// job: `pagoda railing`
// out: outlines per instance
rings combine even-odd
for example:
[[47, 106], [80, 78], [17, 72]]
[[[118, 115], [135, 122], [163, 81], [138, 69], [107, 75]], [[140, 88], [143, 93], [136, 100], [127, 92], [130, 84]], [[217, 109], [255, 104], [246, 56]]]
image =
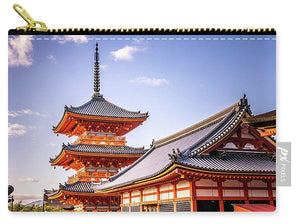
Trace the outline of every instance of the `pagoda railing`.
[[102, 178], [107, 178], [115, 174], [116, 173], [106, 172], [94, 172], [84, 171], [75, 174], [68, 178], [68, 184], [70, 184], [74, 183], [78, 181], [85, 182], [100, 182]]
[[117, 136], [113, 133], [95, 132], [91, 131], [87, 131], [74, 142], [74, 144], [80, 144], [78, 143], [85, 144], [104, 145], [111, 145], [120, 146], [124, 146], [126, 143], [125, 137]]

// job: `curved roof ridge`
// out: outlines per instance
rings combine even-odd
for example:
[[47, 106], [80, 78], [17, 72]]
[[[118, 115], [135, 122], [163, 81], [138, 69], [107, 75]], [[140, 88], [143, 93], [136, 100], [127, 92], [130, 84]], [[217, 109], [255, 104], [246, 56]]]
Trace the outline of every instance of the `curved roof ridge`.
[[220, 128], [225, 125], [224, 124], [228, 123], [228, 120], [231, 120], [234, 115], [235, 108], [232, 108], [231, 111], [226, 114], [226, 116], [222, 117], [218, 123], [205, 137], [201, 139], [191, 146], [182, 152], [185, 154], [187, 153], [188, 154], [193, 151], [193, 149], [202, 144], [207, 142], [211, 137], [216, 135], [219, 131], [220, 133]]
[[142, 113], [139, 111], [131, 111], [123, 108], [112, 103], [108, 101], [101, 95], [102, 96], [94, 97], [90, 100], [82, 105], [77, 107], [69, 106], [71, 107], [65, 106], [65, 110], [72, 113], [87, 115], [95, 116], [112, 117], [121, 117], [128, 118], [126, 117], [135, 118], [139, 118], [148, 117], [148, 112], [144, 113]]
[[239, 107], [238, 110], [234, 110], [237, 112], [232, 116], [228, 116], [223, 120], [222, 125], [221, 125], [215, 130], [218, 130], [211, 133], [207, 137], [201, 144], [200, 142], [198, 146], [193, 149], [189, 150], [189, 156], [191, 157], [197, 155], [198, 153], [202, 153], [206, 151], [211, 147], [216, 144], [228, 135], [239, 123], [244, 115], [246, 111], [249, 107], [248, 105], [244, 105], [238, 104]]
[[[99, 153], [103, 154], [108, 153], [122, 154], [122, 152], [125, 154], [130, 154], [134, 155], [139, 154], [144, 154], [148, 151], [143, 147], [135, 147], [124, 145], [126, 146], [119, 146], [105, 145], [101, 145], [81, 144], [67, 144], [67, 145], [63, 143], [62, 146], [60, 153], [53, 158], [50, 158], [49, 162], [52, 163], [59, 158], [62, 153], [66, 150], [76, 152], [98, 153]], [[82, 147], [83, 149], [81, 150], [76, 150], [76, 147]], [[94, 150], [98, 148], [98, 151]], [[89, 147], [93, 149], [91, 149], [87, 148]], [[83, 150], [86, 148], [86, 151]]]
[[65, 185], [60, 184], [59, 186], [60, 190], [71, 191], [76, 192], [80, 192], [93, 193], [94, 191], [93, 187], [93, 183], [91, 182], [86, 182], [79, 181], [69, 184], [70, 183], [65, 183]]
[[154, 142], [157, 147], [167, 144], [171, 142], [179, 139], [191, 134], [199, 130], [207, 127], [216, 123], [217, 123], [225, 117], [229, 113], [235, 108], [238, 106], [239, 102], [238, 100], [238, 102], [215, 114], [199, 122], [180, 131], [170, 135], [164, 138], [158, 140]]

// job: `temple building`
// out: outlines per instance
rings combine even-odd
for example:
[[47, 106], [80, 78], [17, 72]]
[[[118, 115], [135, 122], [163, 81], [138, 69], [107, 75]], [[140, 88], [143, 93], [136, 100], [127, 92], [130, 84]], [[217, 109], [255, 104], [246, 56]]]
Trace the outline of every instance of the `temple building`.
[[[212, 116], [192, 126], [170, 136], [154, 142], [151, 148], [141, 157], [130, 166], [110, 178], [108, 182], [94, 186], [96, 193], [115, 193], [121, 195], [121, 212], [150, 212], [154, 211], [161, 212], [198, 211], [234, 211], [234, 205], [248, 208], [252, 205], [258, 205], [254, 208], [262, 208], [262, 211], [274, 211], [276, 204], [276, 187], [275, 178], [276, 164], [275, 160], [276, 144], [273, 138], [260, 134], [263, 132], [250, 122], [253, 117], [245, 95], [240, 101]], [[266, 117], [264, 120], [273, 120]], [[256, 120], [261, 116], [256, 116]]]
[[104, 99], [103, 95], [100, 94], [100, 78], [98, 44], [96, 44], [95, 60], [94, 67], [94, 93], [91, 100], [79, 107], [65, 106], [64, 113], [58, 125], [53, 127], [54, 134], [64, 134], [70, 137], [77, 136], [77, 140], [71, 144], [62, 144], [61, 152], [54, 158], [50, 158], [51, 166], [60, 166], [67, 170], [72, 169], [78, 172], [73, 176], [69, 177], [68, 182], [63, 185], [59, 184], [59, 190], [51, 194], [47, 195], [49, 200], [55, 199], [74, 206], [75, 210], [88, 211], [115, 211], [120, 209], [120, 196], [114, 193], [103, 195], [99, 193], [95, 193], [92, 187], [93, 183], [99, 183], [118, 173], [121, 168], [128, 166], [142, 156], [146, 151], [143, 147], [137, 148], [131, 147], [126, 145], [126, 138], [123, 136], [147, 120], [148, 113], [133, 112], [119, 107]]
[[218, 113], [183, 130], [162, 139], [153, 141], [149, 149], [131, 147], [126, 145], [125, 135], [144, 122], [148, 118], [148, 113], [132, 112], [119, 107], [107, 101], [100, 93], [99, 65], [98, 46], [96, 46], [94, 73], [94, 93], [91, 100], [79, 107], [65, 106], [64, 114], [57, 126], [53, 127], [53, 133], [79, 137], [73, 144], [63, 144], [60, 154], [49, 160], [52, 166], [60, 166], [67, 170], [72, 169], [78, 172], [63, 185], [59, 184], [59, 189], [47, 196], [49, 200], [59, 200], [64, 203], [74, 205], [74, 211], [111, 211], [134, 212], [228, 211], [248, 211], [260, 208], [264, 211], [274, 210], [276, 205], [276, 144], [274, 136], [276, 132], [276, 111], [269, 112], [264, 114], [253, 116], [246, 95], [232, 105]]

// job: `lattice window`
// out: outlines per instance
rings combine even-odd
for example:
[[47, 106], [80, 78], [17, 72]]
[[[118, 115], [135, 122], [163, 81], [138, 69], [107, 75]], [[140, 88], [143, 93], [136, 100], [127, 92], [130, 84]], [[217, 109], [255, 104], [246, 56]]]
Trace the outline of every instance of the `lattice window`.
[[121, 208], [122, 212], [129, 212], [129, 206], [124, 206], [123, 208], [122, 206], [122, 210]]
[[190, 212], [191, 210], [191, 202], [189, 201], [183, 201], [179, 202], [176, 202], [176, 208], [177, 212]]
[[160, 212], [174, 212], [174, 206], [173, 202], [169, 202], [171, 203], [163, 203], [159, 204], [160, 210]]

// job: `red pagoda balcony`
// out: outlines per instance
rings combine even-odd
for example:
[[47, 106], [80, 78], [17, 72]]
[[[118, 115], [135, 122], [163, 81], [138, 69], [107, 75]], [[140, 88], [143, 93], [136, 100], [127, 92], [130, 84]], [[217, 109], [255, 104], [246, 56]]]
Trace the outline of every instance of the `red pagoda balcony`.
[[125, 146], [126, 142], [125, 137], [118, 136], [117, 137], [115, 133], [97, 132], [92, 131], [88, 131], [86, 132], [76, 140], [74, 144], [81, 144], [100, 145], [106, 145], [121, 146]]
[[103, 178], [107, 178], [117, 173], [114, 173], [106, 171], [107, 172], [103, 171], [104, 172], [100, 171], [101, 172], [97, 171], [96, 172], [82, 171], [84, 172], [79, 172], [72, 176], [68, 178], [68, 184], [71, 184], [79, 181], [82, 182], [101, 182], [99, 181]]

